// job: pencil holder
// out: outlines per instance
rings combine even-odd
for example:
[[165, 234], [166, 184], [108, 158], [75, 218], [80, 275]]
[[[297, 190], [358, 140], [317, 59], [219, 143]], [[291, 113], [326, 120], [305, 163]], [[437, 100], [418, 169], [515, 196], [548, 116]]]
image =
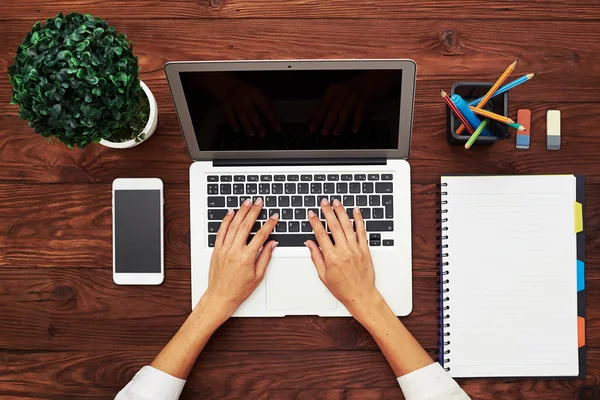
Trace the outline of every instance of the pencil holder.
[[[457, 93], [467, 102], [471, 101], [485, 95], [490, 88], [492, 87], [493, 83], [477, 82], [458, 82], [453, 84], [450, 95]], [[492, 136], [479, 136], [472, 145], [491, 145], [500, 140], [510, 138], [509, 126], [493, 120], [489, 120], [487, 127]], [[449, 144], [463, 146], [468, 140], [470, 136], [467, 132], [463, 132], [460, 136], [455, 133], [456, 129], [461, 125], [461, 121], [446, 106], [447, 120], [447, 140]], [[484, 109], [488, 110], [500, 115], [508, 116], [508, 92], [504, 93], [490, 99], [485, 106]], [[482, 121], [485, 118], [479, 117]]]

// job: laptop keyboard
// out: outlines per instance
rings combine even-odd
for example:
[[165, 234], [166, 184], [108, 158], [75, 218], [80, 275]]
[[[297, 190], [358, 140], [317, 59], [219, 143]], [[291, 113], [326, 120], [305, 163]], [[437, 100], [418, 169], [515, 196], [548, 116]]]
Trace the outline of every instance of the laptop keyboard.
[[309, 209], [319, 215], [325, 228], [330, 232], [320, 207], [320, 201], [325, 198], [332, 203], [336, 198], [344, 205], [350, 219], [353, 219], [353, 208], [357, 207], [361, 210], [369, 240], [370, 246], [394, 246], [393, 239], [382, 239], [381, 234], [394, 231], [393, 198], [393, 174], [357, 174], [249, 174], [211, 175], [207, 176], [207, 192], [208, 246], [213, 247], [221, 221], [230, 208], [237, 210], [244, 201], [249, 198], [254, 202], [257, 198], [262, 197], [264, 204], [257, 221], [254, 225], [248, 240], [252, 239], [253, 235], [271, 215], [278, 213], [280, 217], [278, 224], [269, 238], [278, 241], [280, 247], [294, 247], [303, 246], [306, 240], [316, 240], [307, 216]]

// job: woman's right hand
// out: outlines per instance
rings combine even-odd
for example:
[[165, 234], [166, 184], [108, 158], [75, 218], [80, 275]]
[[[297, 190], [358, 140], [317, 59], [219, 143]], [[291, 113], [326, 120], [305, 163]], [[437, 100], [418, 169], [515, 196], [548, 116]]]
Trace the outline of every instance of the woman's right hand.
[[318, 216], [309, 210], [309, 219], [319, 245], [310, 239], [305, 245], [310, 249], [312, 260], [317, 270], [319, 278], [337, 299], [355, 316], [368, 308], [381, 297], [375, 286], [375, 274], [362, 215], [358, 207], [353, 210], [356, 232], [353, 230], [353, 225], [341, 203], [337, 199], [331, 205], [325, 198], [320, 205], [334, 240], [335, 244], [331, 241]]

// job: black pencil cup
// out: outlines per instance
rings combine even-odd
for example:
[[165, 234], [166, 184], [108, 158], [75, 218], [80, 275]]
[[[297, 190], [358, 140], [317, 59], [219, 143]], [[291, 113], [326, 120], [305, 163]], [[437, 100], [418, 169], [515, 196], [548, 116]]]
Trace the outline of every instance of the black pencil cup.
[[[471, 101], [485, 95], [490, 88], [492, 87], [493, 83], [477, 82], [458, 82], [453, 84], [450, 95], [457, 93], [467, 102]], [[496, 141], [510, 138], [509, 126], [499, 122], [490, 119], [487, 128], [492, 135], [490, 136], [479, 136], [475, 141], [473, 145], [493, 145]], [[447, 119], [447, 140], [450, 145], [464, 145], [468, 140], [470, 136], [465, 130], [460, 136], [455, 133], [456, 129], [461, 125], [461, 121], [452, 112], [446, 105]], [[500, 115], [508, 116], [508, 92], [506, 92], [490, 99], [483, 108]], [[480, 121], [485, 118], [479, 116]]]

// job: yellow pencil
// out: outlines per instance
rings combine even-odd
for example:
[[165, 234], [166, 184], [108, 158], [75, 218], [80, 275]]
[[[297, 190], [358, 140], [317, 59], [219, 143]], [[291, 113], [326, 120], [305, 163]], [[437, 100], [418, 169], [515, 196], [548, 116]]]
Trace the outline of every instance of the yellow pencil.
[[[518, 59], [511, 64], [494, 84], [479, 103], [477, 104], [476, 108], [481, 109], [487, 102], [492, 96], [495, 92], [515, 69], [518, 61]], [[460, 134], [465, 128], [463, 124], [456, 130], [456, 134]]]
[[514, 120], [511, 119], [505, 116], [500, 115], [484, 109], [479, 109], [473, 106], [468, 107], [476, 114], [480, 115], [484, 117], [498, 121], [507, 124], [515, 124]]

